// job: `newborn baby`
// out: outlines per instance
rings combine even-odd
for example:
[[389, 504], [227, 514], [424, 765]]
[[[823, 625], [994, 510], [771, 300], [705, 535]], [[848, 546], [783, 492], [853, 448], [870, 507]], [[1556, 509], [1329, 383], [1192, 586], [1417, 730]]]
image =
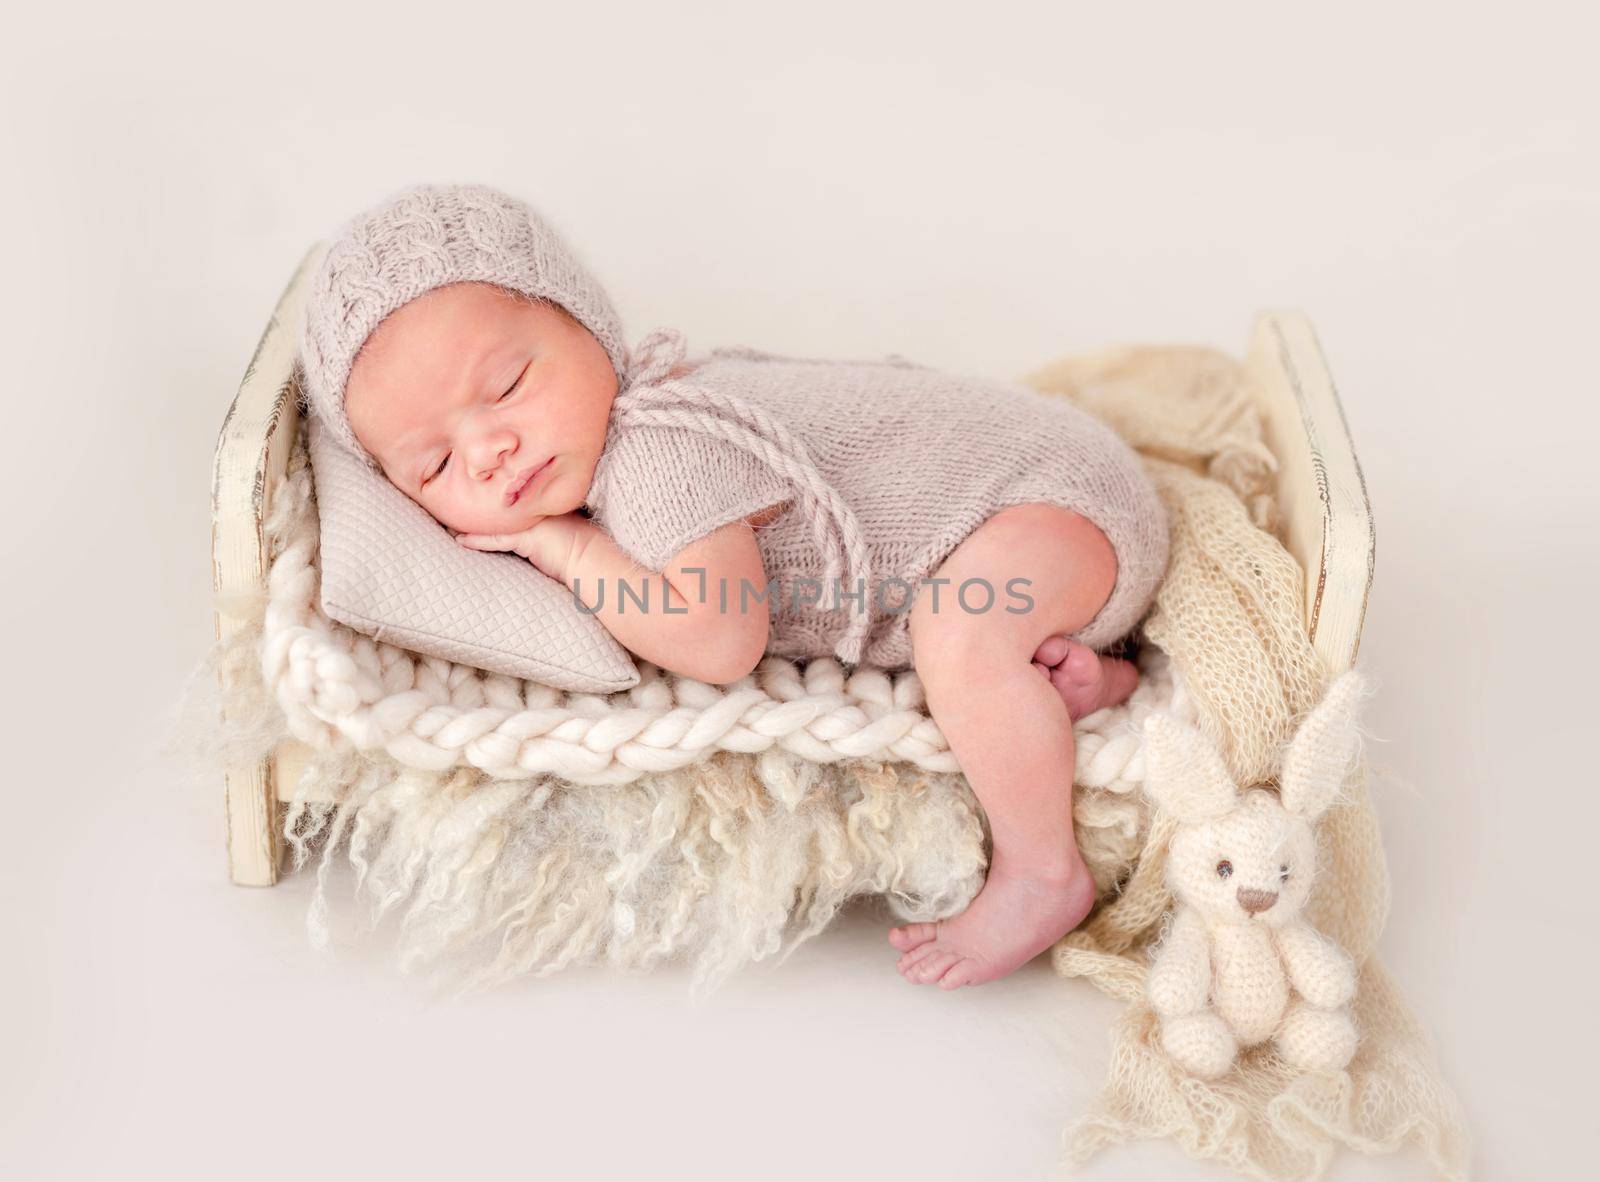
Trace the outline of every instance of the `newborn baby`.
[[951, 989], [1008, 975], [1079, 924], [1095, 899], [1072, 829], [1073, 720], [1127, 698], [1138, 680], [1130, 662], [1096, 652], [1130, 632], [1148, 608], [1168, 558], [1166, 516], [1135, 455], [1110, 430], [1065, 402], [1019, 387], [956, 378], [906, 362], [807, 361], [736, 349], [688, 359], [678, 334], [658, 331], [629, 353], [608, 299], [551, 228], [523, 203], [483, 186], [416, 186], [343, 227], [313, 281], [302, 338], [302, 383], [310, 414], [471, 549], [514, 551], [569, 588], [625, 648], [666, 670], [722, 685], [748, 675], [766, 653], [915, 668], [932, 714], [984, 809], [993, 843], [984, 889], [958, 917], [890, 930], [906, 979]]

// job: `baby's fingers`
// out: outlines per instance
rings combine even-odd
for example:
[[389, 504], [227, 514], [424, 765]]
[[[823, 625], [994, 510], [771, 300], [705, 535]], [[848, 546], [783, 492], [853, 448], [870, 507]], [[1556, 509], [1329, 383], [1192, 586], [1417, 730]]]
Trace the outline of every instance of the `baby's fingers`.
[[461, 534], [456, 537], [457, 542], [469, 548], [481, 550], [493, 550], [506, 548], [507, 540], [503, 535], [479, 535]]

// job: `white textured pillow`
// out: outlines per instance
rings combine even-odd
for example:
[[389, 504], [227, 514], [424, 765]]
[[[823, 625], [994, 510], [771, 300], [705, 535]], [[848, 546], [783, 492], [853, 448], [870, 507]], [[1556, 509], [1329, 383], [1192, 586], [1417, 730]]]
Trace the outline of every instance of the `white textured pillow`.
[[473, 551], [457, 543], [448, 530], [394, 486], [332, 440], [314, 415], [305, 423], [319, 517], [321, 602], [323, 614], [365, 635], [413, 651], [575, 692], [609, 693], [637, 686], [641, 677], [630, 656], [598, 620], [578, 607], [568, 589], [516, 554]]

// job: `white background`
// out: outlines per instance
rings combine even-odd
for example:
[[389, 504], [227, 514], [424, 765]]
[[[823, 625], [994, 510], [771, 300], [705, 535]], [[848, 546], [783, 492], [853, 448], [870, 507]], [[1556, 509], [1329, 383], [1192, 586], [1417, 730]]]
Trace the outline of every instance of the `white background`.
[[[1258, 309], [1294, 305], [1312, 316], [1339, 386], [1377, 515], [1379, 564], [1360, 663], [1380, 684], [1369, 722], [1377, 757], [1413, 786], [1380, 798], [1395, 887], [1383, 954], [1428, 1028], [1477, 1129], [1482, 1178], [1569, 1177], [1592, 1170], [1594, 859], [1595, 348], [1600, 209], [1593, 26], [1570, 6], [965, 4], [477, 5], [76, 6], [7, 17], [3, 99], [6, 581], [5, 970], [0, 976], [0, 1172], [13, 1178], [382, 1176], [1048, 1178], [1062, 1127], [1101, 1086], [1115, 1004], [1038, 962], [1004, 982], [951, 994], [903, 983], [880, 916], [859, 908], [775, 973], [760, 967], [693, 1011], [682, 978], [575, 974], [456, 1004], [433, 1003], [344, 917], [340, 954], [321, 958], [304, 941], [305, 880], [258, 892], [226, 882], [219, 785], [188, 786], [147, 755], [184, 676], [210, 639], [208, 493], [216, 432], [268, 314], [303, 250], [356, 210], [415, 180], [484, 180], [535, 202], [607, 283], [633, 340], [655, 325], [680, 326], [695, 349], [731, 343], [826, 357], [905, 356], [965, 373], [1016, 376], [1062, 353], [1128, 342], [1205, 343], [1241, 352]], [[1163, 1144], [1107, 1152], [1085, 1178], [1230, 1177]], [[1375, 1161], [1341, 1156], [1336, 1179], [1425, 1177], [1416, 1154]]]

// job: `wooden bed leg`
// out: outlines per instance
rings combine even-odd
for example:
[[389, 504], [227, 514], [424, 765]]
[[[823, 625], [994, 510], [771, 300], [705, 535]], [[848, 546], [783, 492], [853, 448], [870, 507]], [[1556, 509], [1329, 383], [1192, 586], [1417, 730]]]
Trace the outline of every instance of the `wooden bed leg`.
[[256, 764], [230, 770], [226, 775], [225, 804], [230, 875], [235, 885], [270, 886], [278, 882], [281, 846], [277, 823], [277, 802], [271, 760], [262, 760]]
[[[225, 799], [230, 875], [235, 885], [272, 886], [282, 877], [285, 851], [281, 803], [292, 798], [314, 752], [306, 745], [294, 739], [283, 739], [270, 757], [257, 764], [228, 771]], [[302, 801], [330, 802], [335, 799], [328, 785], [316, 784], [299, 788]]]

